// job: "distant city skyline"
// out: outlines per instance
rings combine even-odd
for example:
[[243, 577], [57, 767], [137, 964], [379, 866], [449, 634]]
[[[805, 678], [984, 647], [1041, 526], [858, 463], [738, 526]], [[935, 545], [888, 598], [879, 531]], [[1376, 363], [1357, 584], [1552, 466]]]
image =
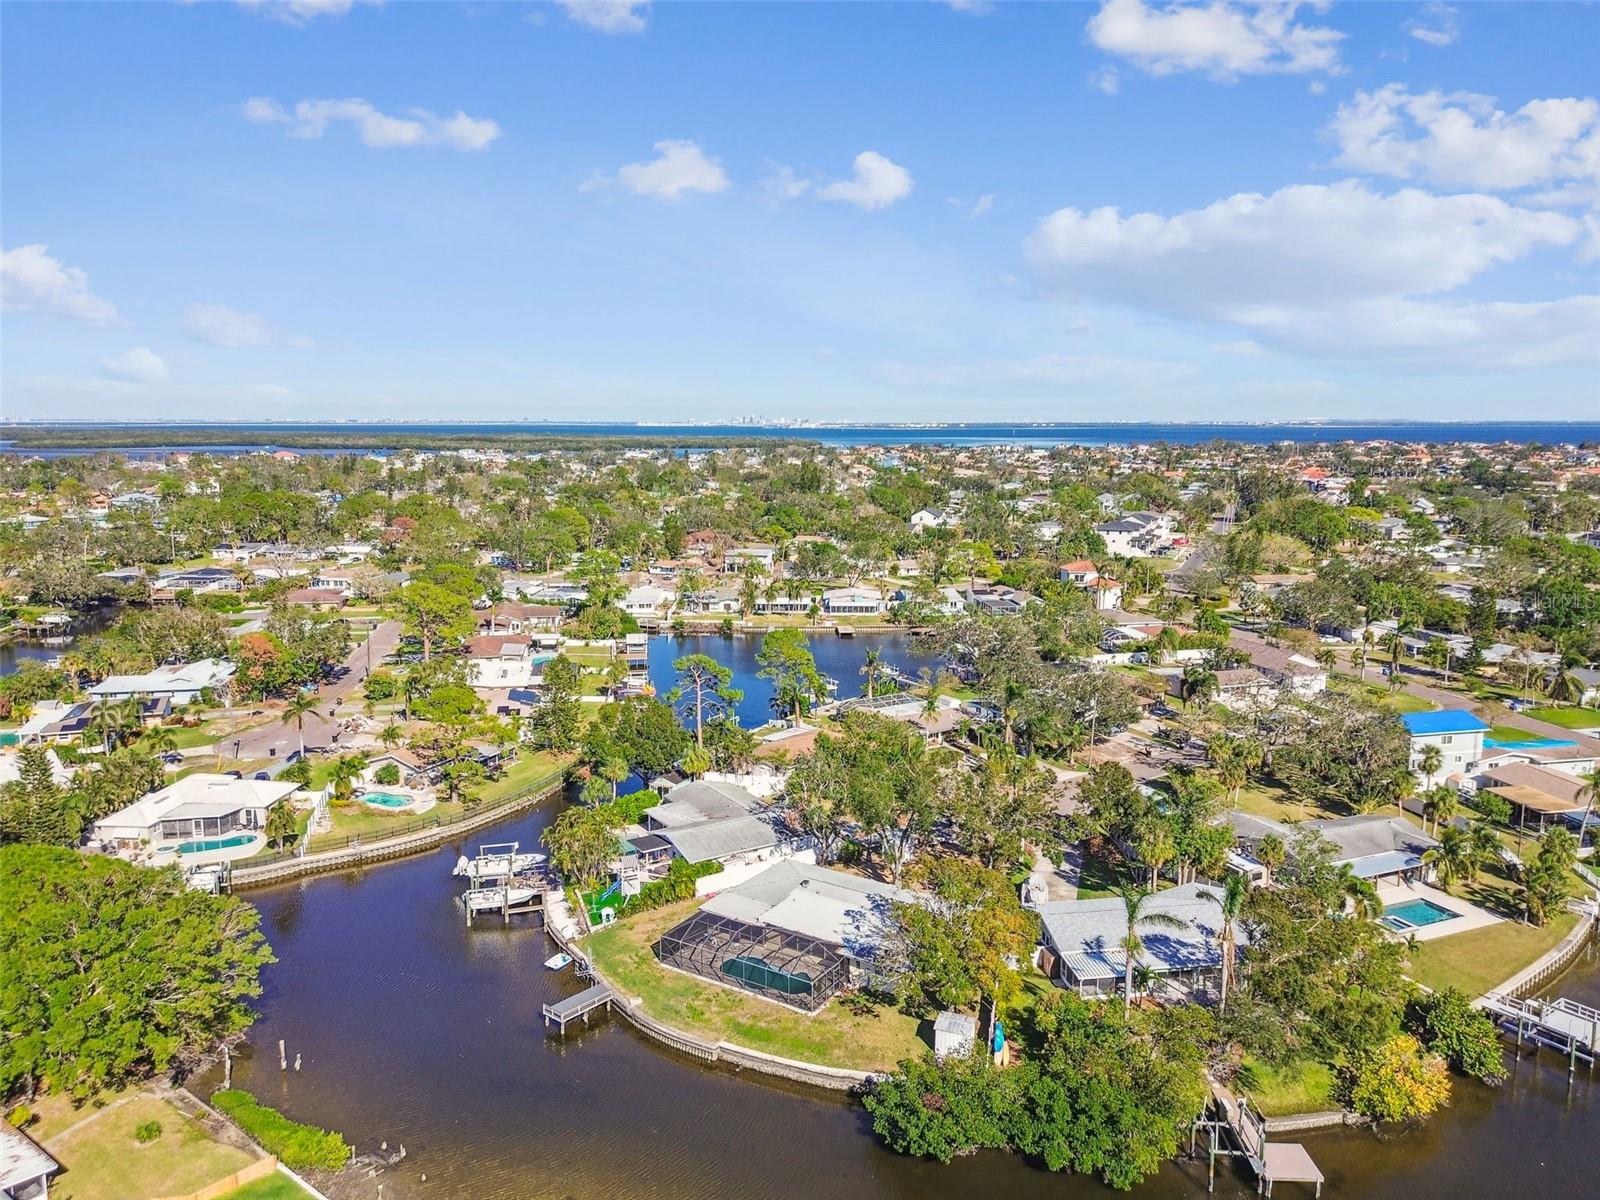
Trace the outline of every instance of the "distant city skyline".
[[1593, 59], [1600, 8], [1576, 4], [1095, 3], [694, 4], [591, 0], [491, 6], [338, 0], [0, 6], [0, 97], [5, 107], [0, 418], [42, 420], [986, 423], [998, 421], [1593, 420], [1600, 411], [1600, 112]]

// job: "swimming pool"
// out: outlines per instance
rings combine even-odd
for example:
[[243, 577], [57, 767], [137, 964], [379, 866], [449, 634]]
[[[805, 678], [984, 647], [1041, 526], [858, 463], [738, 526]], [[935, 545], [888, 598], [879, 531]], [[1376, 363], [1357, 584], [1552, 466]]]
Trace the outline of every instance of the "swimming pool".
[[6, 747], [13, 746], [19, 743], [20, 739], [20, 735], [16, 732], [12, 731], [0, 732], [0, 747]]
[[1514, 750], [1548, 749], [1574, 747], [1579, 744], [1575, 741], [1534, 736], [1523, 739], [1502, 739], [1489, 736], [1485, 736], [1482, 743], [1486, 749]]
[[173, 847], [163, 847], [163, 849], [174, 849], [179, 853], [194, 853], [234, 848], [251, 844], [256, 839], [254, 834], [245, 833], [222, 838], [185, 841]]
[[363, 794], [362, 798], [366, 803], [383, 808], [396, 809], [407, 806], [413, 802], [413, 798], [408, 796], [384, 792], [370, 791]]
[[1445, 922], [1457, 918], [1459, 914], [1425, 899], [1414, 899], [1387, 908], [1382, 916], [1378, 917], [1378, 922], [1396, 933]]

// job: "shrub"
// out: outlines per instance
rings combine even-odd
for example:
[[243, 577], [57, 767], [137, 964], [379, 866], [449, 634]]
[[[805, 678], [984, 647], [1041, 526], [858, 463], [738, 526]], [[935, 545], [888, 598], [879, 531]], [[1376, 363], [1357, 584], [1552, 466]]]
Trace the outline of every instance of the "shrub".
[[1350, 1105], [1357, 1111], [1378, 1121], [1407, 1121], [1426, 1117], [1448, 1102], [1451, 1084], [1445, 1059], [1424, 1050], [1420, 1042], [1410, 1035], [1398, 1034], [1357, 1059], [1346, 1071], [1345, 1079]]
[[629, 905], [630, 911], [645, 911], [693, 897], [696, 893], [696, 880], [723, 870], [722, 864], [713, 860], [694, 865], [682, 859], [674, 859], [671, 863], [666, 877], [644, 885]]
[[1462, 992], [1453, 987], [1416, 999], [1408, 1015], [1408, 1025], [1434, 1053], [1441, 1055], [1454, 1070], [1487, 1083], [1499, 1083], [1506, 1074], [1500, 1037], [1492, 1021], [1486, 1013], [1473, 1007]]
[[375, 780], [378, 784], [386, 786], [394, 786], [400, 784], [400, 770], [397, 763], [384, 763], [375, 774]]
[[35, 1115], [32, 1109], [28, 1105], [19, 1104], [11, 1109], [6, 1116], [7, 1122], [14, 1127], [20, 1129], [25, 1128], [33, 1122]]
[[237, 1089], [223, 1089], [213, 1095], [212, 1104], [231, 1119], [270, 1153], [274, 1154], [291, 1169], [309, 1168], [338, 1169], [350, 1159], [352, 1150], [340, 1134], [291, 1120], [273, 1108], [261, 1104], [248, 1092]]
[[136, 1127], [134, 1134], [136, 1141], [142, 1144], [148, 1144], [158, 1139], [162, 1134], [162, 1127], [160, 1121], [151, 1120], [142, 1123]]
[[379, 702], [392, 699], [399, 695], [399, 681], [395, 675], [390, 672], [380, 669], [372, 672], [365, 681], [364, 688], [366, 697], [372, 701]]

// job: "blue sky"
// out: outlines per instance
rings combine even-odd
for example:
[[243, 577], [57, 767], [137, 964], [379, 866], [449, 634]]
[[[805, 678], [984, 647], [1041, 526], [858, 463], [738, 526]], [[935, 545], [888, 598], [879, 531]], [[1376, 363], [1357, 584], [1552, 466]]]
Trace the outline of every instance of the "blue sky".
[[1033, 3], [451, 4], [220, 0], [190, 3], [3, 5], [3, 287], [0, 412], [15, 418], [707, 420], [747, 415], [859, 420], [1595, 417], [1600, 402], [1600, 7], [1577, 5]]

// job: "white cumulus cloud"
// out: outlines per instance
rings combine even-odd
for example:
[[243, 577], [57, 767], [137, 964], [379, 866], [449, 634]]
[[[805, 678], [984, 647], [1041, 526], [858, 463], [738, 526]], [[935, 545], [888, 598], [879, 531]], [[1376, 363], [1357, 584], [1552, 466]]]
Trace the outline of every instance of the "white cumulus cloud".
[[689, 192], [718, 193], [728, 189], [729, 180], [719, 162], [709, 156], [695, 141], [668, 139], [653, 143], [658, 156], [647, 162], [624, 164], [613, 178], [599, 172], [582, 185], [583, 190], [594, 190], [616, 183], [637, 194], [674, 202]]
[[1178, 215], [1064, 208], [1043, 220], [1025, 244], [1028, 262], [1042, 282], [1069, 294], [1121, 303], [1176, 318], [1235, 324], [1261, 343], [1341, 357], [1400, 356], [1504, 366], [1600, 359], [1600, 296], [1574, 296], [1556, 300], [1498, 303], [1450, 296], [1496, 266], [1517, 261], [1540, 249], [1578, 247], [1587, 232], [1583, 223], [1564, 214], [1521, 207], [1481, 193], [1437, 196], [1413, 189], [1382, 195], [1353, 180], [1336, 184], [1290, 186], [1270, 195], [1238, 194]]
[[278, 332], [261, 316], [217, 304], [193, 304], [186, 312], [183, 327], [188, 336], [209, 345], [221, 348], [244, 348], [275, 345], [307, 348], [313, 343], [307, 338], [286, 336]]
[[421, 108], [408, 108], [403, 116], [386, 115], [364, 99], [307, 99], [299, 101], [291, 111], [268, 97], [253, 97], [241, 107], [244, 117], [253, 124], [286, 124], [290, 137], [319, 139], [331, 124], [345, 121], [354, 127], [365, 145], [376, 148], [442, 147], [459, 151], [481, 151], [501, 136], [501, 127], [491, 118], [473, 118], [460, 111], [445, 117]]
[[120, 321], [114, 305], [90, 292], [87, 274], [81, 269], [65, 265], [48, 254], [46, 244], [19, 246], [0, 254], [0, 305], [9, 310], [46, 312], [68, 317], [96, 325], [109, 325]]
[[640, 34], [647, 28], [650, 0], [558, 0], [561, 7], [572, 21], [606, 34]]
[[129, 350], [118, 356], [101, 360], [100, 365], [104, 374], [113, 379], [136, 383], [151, 384], [166, 382], [171, 376], [162, 358], [147, 347], [140, 346]]
[[1153, 76], [1197, 71], [1220, 81], [1231, 81], [1242, 75], [1332, 73], [1342, 71], [1338, 47], [1344, 35], [1336, 29], [1297, 22], [1299, 8], [1324, 9], [1327, 3], [1300, 4], [1294, 0], [1212, 0], [1206, 3], [1147, 3], [1143, 0], [1105, 0], [1086, 26], [1090, 41], [1103, 52], [1128, 60]]
[[380, 7], [385, 0], [235, 0], [240, 6], [286, 24], [302, 27], [318, 17], [338, 18], [345, 16], [357, 3]]
[[1600, 103], [1593, 98], [1559, 98], [1532, 100], [1513, 112], [1502, 111], [1493, 97], [1463, 93], [1413, 92], [1397, 83], [1372, 91], [1358, 91], [1353, 99], [1341, 105], [1324, 132], [1339, 146], [1338, 164], [1363, 172], [1494, 190], [1573, 182], [1600, 184]]
[[839, 181], [819, 188], [816, 194], [823, 199], [848, 203], [869, 211], [885, 208], [910, 194], [915, 185], [909, 171], [878, 152], [869, 150], [858, 154], [853, 161], [853, 175], [851, 179]]

